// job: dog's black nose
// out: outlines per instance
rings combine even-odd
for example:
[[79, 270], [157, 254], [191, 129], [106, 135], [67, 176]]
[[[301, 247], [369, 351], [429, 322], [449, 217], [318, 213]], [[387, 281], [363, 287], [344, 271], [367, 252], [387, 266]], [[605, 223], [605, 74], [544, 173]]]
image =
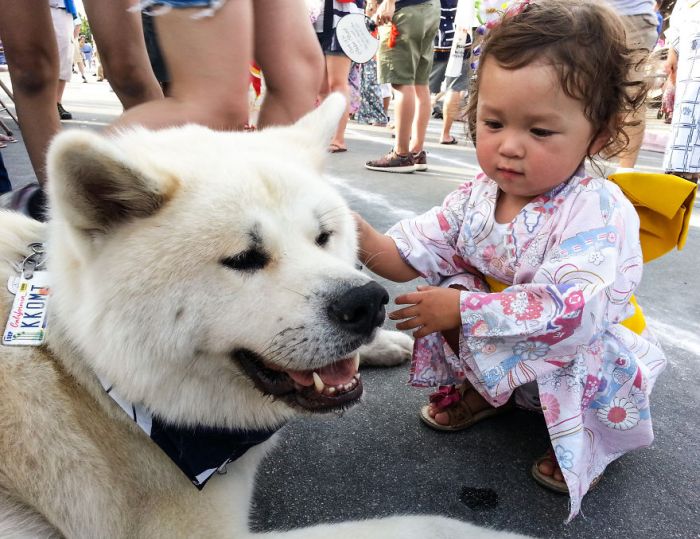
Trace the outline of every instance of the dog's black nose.
[[332, 321], [340, 326], [346, 331], [367, 336], [371, 335], [375, 328], [383, 323], [385, 316], [384, 306], [389, 302], [389, 294], [382, 286], [372, 281], [364, 285], [347, 290], [339, 297], [333, 300], [328, 309], [329, 315]]

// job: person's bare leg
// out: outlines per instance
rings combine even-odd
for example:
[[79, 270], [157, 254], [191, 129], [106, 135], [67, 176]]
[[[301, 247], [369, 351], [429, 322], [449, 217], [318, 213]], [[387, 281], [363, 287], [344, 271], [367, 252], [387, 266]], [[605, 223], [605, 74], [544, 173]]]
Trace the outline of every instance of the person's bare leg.
[[49, 7], [45, 0], [26, 0], [19, 2], [12, 0], [0, 0], [0, 29], [12, 83], [17, 112], [25, 145], [35, 174], [41, 186], [46, 184], [46, 152], [51, 140], [60, 130], [60, 123], [56, 106], [58, 71], [58, 54]]
[[640, 121], [639, 125], [633, 127], [629, 127], [626, 131], [629, 137], [629, 144], [627, 148], [619, 157], [619, 168], [634, 168], [638, 156], [642, 146], [645, 130], [646, 105], [643, 105], [633, 118], [636, 121]]
[[394, 120], [396, 137], [395, 149], [397, 153], [403, 155], [408, 153], [412, 127], [416, 106], [416, 99], [415, 86], [411, 85], [392, 85], [395, 92]]
[[83, 81], [86, 81], [85, 72], [85, 66], [83, 62], [75, 62], [75, 65], [77, 65], [78, 69], [79, 72]]
[[140, 13], [127, 11], [135, 3], [130, 0], [83, 0], [92, 31], [99, 46], [101, 61], [106, 78], [125, 109], [150, 101], [163, 98], [163, 94], [150, 66], [146, 50], [141, 23]]
[[429, 122], [432, 109], [429, 87], [426, 83], [425, 85], [415, 85], [416, 107], [412, 125], [412, 130], [410, 142], [410, 152], [417, 153], [423, 150], [427, 128]]
[[328, 81], [329, 93], [338, 92], [342, 93], [346, 98], [346, 110], [340, 121], [331, 143], [339, 148], [345, 148], [345, 131], [348, 120], [349, 108], [349, 89], [348, 78], [351, 65], [351, 61], [346, 55], [326, 55], [326, 68], [328, 75]]
[[155, 129], [191, 123], [195, 123], [222, 130], [242, 130], [248, 119], [248, 106], [249, 64], [252, 57], [252, 5], [250, 0], [229, 0], [216, 12], [215, 16], [193, 19], [192, 15], [197, 8], [173, 9], [154, 17], [161, 47], [171, 79], [168, 97], [140, 105], [127, 110], [112, 125], [112, 129], [138, 124]]
[[461, 92], [457, 91], [449, 90], [445, 99], [443, 106], [443, 116], [442, 131], [440, 139], [440, 142], [450, 142], [452, 139], [451, 128], [458, 111], [461, 98]]
[[65, 89], [66, 83], [66, 81], [59, 79], [57, 85], [56, 102], [58, 103], [62, 103], [62, 97]]
[[326, 59], [324, 54], [323, 59], [324, 65], [322, 73], [321, 83], [318, 92], [318, 100], [322, 101], [328, 96], [330, 92], [330, 88], [327, 73], [327, 69], [325, 65]]
[[[275, 0], [254, 0], [254, 57], [261, 67], [265, 78], [266, 92], [258, 120], [258, 126], [291, 124], [314, 108], [318, 92], [325, 74], [324, 58], [313, 28], [309, 23], [306, 7], [302, 0], [286, 0], [282, 2]], [[294, 39], [288, 39], [293, 35]]]

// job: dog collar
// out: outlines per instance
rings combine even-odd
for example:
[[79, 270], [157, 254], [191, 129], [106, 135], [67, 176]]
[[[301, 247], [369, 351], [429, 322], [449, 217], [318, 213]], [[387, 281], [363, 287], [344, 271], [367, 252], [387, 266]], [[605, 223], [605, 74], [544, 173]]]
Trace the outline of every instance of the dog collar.
[[111, 385], [98, 376], [105, 391], [160, 448], [174, 462], [200, 491], [215, 472], [224, 473], [226, 466], [240, 457], [251, 448], [269, 439], [278, 429], [260, 430], [237, 430], [199, 426], [195, 427], [179, 427], [168, 424], [151, 415], [145, 407], [129, 402], [115, 392]]

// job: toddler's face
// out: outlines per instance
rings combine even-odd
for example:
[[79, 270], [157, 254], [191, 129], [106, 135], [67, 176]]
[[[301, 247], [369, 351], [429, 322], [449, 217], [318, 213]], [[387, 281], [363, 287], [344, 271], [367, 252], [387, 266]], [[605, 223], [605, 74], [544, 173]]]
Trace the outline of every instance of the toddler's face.
[[[534, 63], [513, 71], [503, 68], [494, 59], [486, 57], [481, 76], [476, 119], [477, 158], [483, 171], [497, 183], [504, 193], [525, 203], [568, 179], [576, 170], [586, 156], [593, 136], [592, 126], [584, 115], [582, 103], [563, 93], [555, 68], [543, 63]], [[592, 153], [596, 153], [605, 140], [603, 136], [592, 145]]]

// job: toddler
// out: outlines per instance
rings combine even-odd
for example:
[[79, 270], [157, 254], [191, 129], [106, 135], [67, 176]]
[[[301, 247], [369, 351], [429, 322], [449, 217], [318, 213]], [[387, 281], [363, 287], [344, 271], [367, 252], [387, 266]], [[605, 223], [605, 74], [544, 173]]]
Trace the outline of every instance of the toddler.
[[441, 386], [421, 412], [421, 418], [432, 428], [457, 431], [518, 404], [543, 411], [552, 449], [531, 466], [531, 474], [540, 484], [570, 495], [572, 519], [579, 511], [581, 499], [611, 461], [630, 450], [649, 445], [653, 438], [649, 406], [650, 390], [667, 360], [647, 329], [638, 334], [624, 325], [635, 312], [633, 293], [641, 280], [642, 266], [638, 214], [617, 186], [607, 180], [585, 174], [585, 158], [614, 155], [626, 147], [628, 120], [643, 102], [643, 84], [627, 81], [632, 52], [626, 46], [623, 25], [612, 10], [591, 1], [543, 0], [513, 5], [486, 36], [480, 53], [475, 86], [470, 95], [468, 118], [482, 172], [449, 195], [441, 205], [416, 218], [401, 221], [382, 236], [357, 215], [361, 259], [373, 272], [399, 283], [421, 276], [430, 284], [395, 299], [404, 307], [390, 314], [399, 329], [412, 329], [416, 338], [410, 378], [415, 387]]

